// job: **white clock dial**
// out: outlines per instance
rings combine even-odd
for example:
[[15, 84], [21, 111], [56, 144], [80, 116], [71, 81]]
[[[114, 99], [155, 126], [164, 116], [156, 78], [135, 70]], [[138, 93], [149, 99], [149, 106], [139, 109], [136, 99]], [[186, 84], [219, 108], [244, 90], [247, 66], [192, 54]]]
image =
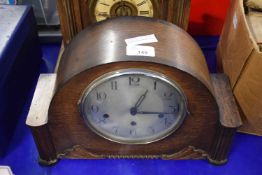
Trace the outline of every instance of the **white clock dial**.
[[96, 21], [100, 21], [104, 20], [108, 18], [119, 16], [138, 16], [153, 17], [154, 15], [153, 5], [151, 1], [152, 0], [97, 0], [94, 10], [94, 14]]
[[169, 80], [162, 75], [151, 71], [135, 69], [137, 70], [126, 69], [121, 71], [107, 74], [94, 81], [86, 90], [81, 100], [81, 112], [87, 125], [98, 134], [110, 140], [121, 143], [138, 144], [148, 143], [159, 140], [167, 136], [176, 130], [181, 124], [186, 114], [186, 99], [183, 93], [175, 82]]

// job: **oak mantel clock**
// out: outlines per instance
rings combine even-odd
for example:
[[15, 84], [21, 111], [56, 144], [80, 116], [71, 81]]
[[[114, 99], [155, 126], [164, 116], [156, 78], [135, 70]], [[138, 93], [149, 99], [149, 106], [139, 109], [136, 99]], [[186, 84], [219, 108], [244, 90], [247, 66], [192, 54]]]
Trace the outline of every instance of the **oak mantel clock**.
[[58, 8], [61, 24], [61, 28], [65, 44], [68, 44], [74, 36], [90, 24], [110, 18], [118, 16], [141, 16], [154, 18], [161, 19], [168, 21], [177, 25], [186, 30], [187, 28], [190, 8], [190, 4], [191, 0], [72, 0], [58, 0]]
[[218, 74], [209, 75], [204, 57], [199, 47], [186, 32], [170, 23], [154, 19], [141, 17], [120, 17], [101, 22], [87, 28], [77, 35], [64, 52], [57, 73], [41, 75], [36, 89], [27, 120], [27, 124], [32, 130], [42, 163], [47, 164], [55, 163], [57, 159], [68, 158], [96, 159], [107, 158], [151, 158], [174, 159], [194, 159], [207, 158], [211, 163], [221, 164], [226, 162], [230, 144], [237, 127], [241, 125], [241, 120], [226, 76]]

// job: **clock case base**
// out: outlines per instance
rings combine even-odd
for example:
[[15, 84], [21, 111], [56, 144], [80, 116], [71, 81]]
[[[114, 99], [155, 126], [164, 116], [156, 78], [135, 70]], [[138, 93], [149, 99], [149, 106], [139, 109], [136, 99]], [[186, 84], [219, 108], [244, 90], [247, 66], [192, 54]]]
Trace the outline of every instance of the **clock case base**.
[[[211, 163], [217, 165], [222, 165], [227, 162], [227, 158], [236, 130], [241, 124], [239, 113], [232, 93], [229, 81], [226, 75], [222, 74], [211, 74], [211, 79], [218, 105], [219, 105], [220, 119], [217, 123], [217, 126], [215, 130], [215, 136], [209, 136], [214, 138], [209, 148], [205, 149], [199, 148], [192, 145], [186, 145], [180, 150], [169, 154], [157, 155], [136, 154], [132, 154], [132, 150], [130, 150], [130, 154], [116, 154], [108, 155], [98, 154], [94, 154], [80, 145], [73, 145], [62, 152], [57, 152], [54, 145], [54, 141], [50, 132], [49, 128], [49, 124], [47, 121], [40, 126], [34, 126], [31, 124], [30, 128], [31, 128], [34, 139], [39, 152], [39, 162], [41, 165], [48, 166], [55, 164], [59, 159], [70, 158], [74, 159], [77, 158], [91, 159], [114, 158], [144, 158], [148, 159], [159, 158], [167, 160], [174, 159], [178, 160], [185, 159], [207, 159]], [[41, 82], [47, 84], [51, 82], [51, 79], [56, 79], [56, 76], [49, 76], [49, 79], [43, 76], [39, 78], [38, 84]], [[37, 86], [39, 94], [46, 93], [46, 89], [40, 86]], [[51, 92], [55, 89], [49, 88]], [[48, 98], [46, 101], [50, 101]], [[33, 97], [37, 96], [37, 94]], [[41, 107], [45, 108], [44, 106]]]

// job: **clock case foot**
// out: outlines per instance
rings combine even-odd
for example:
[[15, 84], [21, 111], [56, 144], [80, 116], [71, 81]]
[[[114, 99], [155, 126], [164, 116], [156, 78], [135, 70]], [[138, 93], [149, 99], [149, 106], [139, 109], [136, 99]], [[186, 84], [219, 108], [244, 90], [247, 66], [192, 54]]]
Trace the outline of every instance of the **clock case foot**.
[[58, 161], [58, 159], [50, 160], [49, 161], [43, 160], [40, 156], [38, 160], [39, 165], [44, 166], [51, 166], [55, 165]]
[[217, 161], [219, 160], [210, 159], [212, 158], [208, 157], [208, 160], [210, 164], [217, 165], [217, 166], [224, 165], [226, 164], [228, 160], [227, 159], [221, 160]]
[[57, 157], [55, 148], [51, 139], [50, 140], [51, 136], [47, 125], [42, 125], [44, 126], [36, 127], [31, 127], [31, 130], [39, 153], [39, 157], [38, 161], [40, 165], [45, 166], [51, 166], [57, 163], [58, 160]]
[[213, 143], [209, 154], [207, 157], [208, 162], [215, 165], [222, 165], [226, 164], [228, 159], [227, 158], [232, 144], [235, 133], [237, 129], [235, 128], [228, 128], [221, 125], [219, 125], [217, 130], [216, 139]]

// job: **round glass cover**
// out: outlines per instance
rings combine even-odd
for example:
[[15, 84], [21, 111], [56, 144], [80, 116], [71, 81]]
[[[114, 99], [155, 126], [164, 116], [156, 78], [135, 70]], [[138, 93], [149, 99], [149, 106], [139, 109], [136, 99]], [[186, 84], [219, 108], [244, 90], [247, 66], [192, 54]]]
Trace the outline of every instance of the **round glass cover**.
[[126, 69], [108, 73], [94, 80], [86, 89], [80, 100], [80, 110], [86, 124], [92, 130], [99, 135], [105, 138], [115, 142], [127, 144], [144, 144], [153, 142], [165, 138], [179, 128], [183, 121], [187, 113], [187, 105], [186, 98], [183, 92], [176, 83], [163, 75], [153, 71], [141, 69]]

